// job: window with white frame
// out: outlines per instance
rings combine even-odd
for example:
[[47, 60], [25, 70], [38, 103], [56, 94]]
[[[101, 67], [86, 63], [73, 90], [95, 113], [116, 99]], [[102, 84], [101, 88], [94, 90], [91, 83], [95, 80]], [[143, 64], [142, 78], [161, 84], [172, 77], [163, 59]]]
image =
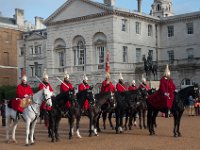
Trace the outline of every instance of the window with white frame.
[[140, 22], [136, 22], [136, 34], [141, 34], [141, 23]]
[[98, 56], [98, 63], [101, 64], [105, 62], [105, 47], [103, 46], [97, 46]]
[[153, 29], [152, 25], [149, 24], [148, 27], [148, 36], [152, 36], [153, 34]]
[[191, 22], [186, 24], [187, 30], [187, 34], [193, 34], [194, 30], [193, 27], [193, 23]]
[[127, 20], [126, 19], [122, 19], [122, 31], [127, 31]]
[[174, 36], [174, 26], [170, 26], [166, 27], [168, 28], [168, 37], [170, 37]]
[[34, 53], [34, 51], [33, 46], [30, 46], [29, 49], [31, 55], [35, 54]]
[[74, 59], [75, 65], [84, 65], [85, 63], [85, 45], [83, 41], [78, 41], [77, 45], [74, 52]]
[[174, 63], [174, 50], [170, 50], [169, 52], [168, 50], [169, 63], [172, 64]]
[[24, 47], [20, 47], [20, 56], [24, 56]]
[[123, 62], [128, 62], [128, 47], [127, 46], [123, 46], [123, 56], [122, 54], [123, 58]]
[[141, 48], [136, 48], [136, 63], [137, 63], [141, 61]]
[[192, 53], [194, 53], [194, 49], [192, 48], [188, 48], [187, 51], [188, 58], [189, 60], [194, 58], [194, 54]]

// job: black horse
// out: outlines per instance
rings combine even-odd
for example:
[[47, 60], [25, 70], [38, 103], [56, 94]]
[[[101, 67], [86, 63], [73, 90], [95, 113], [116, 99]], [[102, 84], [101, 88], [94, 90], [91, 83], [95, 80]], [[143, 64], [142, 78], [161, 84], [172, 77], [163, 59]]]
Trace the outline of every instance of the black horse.
[[101, 130], [99, 126], [99, 120], [101, 116], [102, 113], [103, 122], [103, 126], [105, 130], [106, 128], [106, 123], [105, 123], [106, 121], [107, 113], [109, 113], [109, 121], [112, 128], [113, 130], [114, 128], [112, 122], [111, 123], [112, 113], [113, 113], [116, 106], [116, 102], [115, 93], [111, 92], [102, 92], [100, 93], [95, 95], [96, 102], [100, 103], [101, 107], [101, 112], [100, 110], [99, 115], [97, 119], [97, 131], [100, 132], [101, 132]]
[[133, 116], [129, 114], [132, 114], [136, 111], [138, 95], [139, 94], [135, 91], [126, 91], [124, 92], [115, 92], [117, 105], [115, 109], [116, 125], [115, 130], [116, 128], [116, 134], [121, 133], [122, 133], [123, 129], [123, 117], [128, 114], [128, 115]]
[[[182, 115], [184, 111], [185, 107], [186, 106], [188, 97], [191, 95], [194, 97], [198, 96], [199, 92], [199, 88], [197, 84], [193, 85], [195, 86], [190, 86], [181, 90], [177, 93], [175, 92], [173, 104], [171, 110], [172, 113], [174, 118], [174, 130], [173, 128], [174, 137], [179, 137], [181, 136], [180, 129], [180, 123]], [[155, 134], [154, 127], [156, 118], [159, 111], [163, 112], [167, 112], [167, 109], [157, 109], [155, 108], [147, 101], [148, 112], [147, 117], [147, 122], [150, 135], [154, 135]]]
[[65, 118], [67, 117], [62, 114], [67, 114], [65, 113], [69, 111], [68, 110], [66, 106], [67, 101], [70, 101], [72, 103], [74, 100], [75, 102], [74, 90], [69, 90], [71, 91], [61, 93], [59, 94], [54, 98], [53, 97], [52, 103], [53, 103], [51, 111], [48, 112], [49, 118], [49, 136], [50, 136], [52, 140], [51, 140], [52, 142], [59, 141], [59, 136], [58, 131], [59, 125], [61, 118], [65, 117]]
[[77, 94], [77, 101], [79, 105], [79, 110], [81, 114], [82, 112], [81, 108], [82, 109], [84, 104], [86, 100], [86, 98], [89, 102], [90, 106], [86, 113], [86, 114], [89, 118], [89, 136], [93, 136], [92, 135], [93, 132], [97, 137], [98, 135], [96, 126], [98, 114], [100, 110], [99, 110], [98, 106], [96, 106], [95, 102], [95, 98], [93, 93], [92, 90], [92, 86], [91, 88], [84, 90], [78, 93]]

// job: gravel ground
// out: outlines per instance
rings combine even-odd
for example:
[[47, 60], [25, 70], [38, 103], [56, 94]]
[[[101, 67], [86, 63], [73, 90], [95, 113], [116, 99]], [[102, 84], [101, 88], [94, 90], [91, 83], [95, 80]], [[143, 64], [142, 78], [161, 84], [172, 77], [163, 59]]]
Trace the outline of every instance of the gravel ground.
[[[173, 118], [171, 117], [169, 118], [157, 117], [157, 122], [158, 126], [156, 130], [156, 136], [149, 136], [148, 130], [144, 129], [139, 129], [138, 127], [134, 127], [131, 131], [125, 131], [121, 134], [115, 134], [115, 131], [110, 129], [107, 124], [107, 129], [100, 133], [98, 137], [88, 137], [88, 118], [84, 117], [82, 118], [80, 126], [80, 132], [83, 138], [78, 139], [75, 134], [72, 140], [68, 140], [68, 124], [66, 119], [62, 119], [59, 131], [60, 135], [60, 141], [55, 143], [50, 143], [51, 139], [47, 136], [47, 130], [43, 124], [37, 123], [35, 132], [36, 139], [35, 144], [28, 147], [28, 148], [24, 146], [25, 138], [25, 123], [22, 121], [20, 121], [16, 132], [16, 138], [18, 141], [18, 143], [5, 143], [5, 128], [0, 127], [0, 150], [21, 150], [25, 149], [34, 150], [200, 150], [200, 116], [190, 116], [184, 115], [181, 121], [181, 127], [182, 137], [178, 138], [174, 138], [172, 133], [173, 127]], [[102, 121], [101, 124], [102, 128]]]

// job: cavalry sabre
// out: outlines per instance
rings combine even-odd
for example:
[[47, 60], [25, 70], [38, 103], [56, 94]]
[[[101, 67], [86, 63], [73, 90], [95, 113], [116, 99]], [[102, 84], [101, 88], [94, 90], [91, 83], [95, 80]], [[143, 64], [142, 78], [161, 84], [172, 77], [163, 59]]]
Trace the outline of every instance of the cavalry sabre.
[[43, 84], [44, 87], [47, 88], [45, 84], [41, 81], [39, 77], [35, 76], [38, 81]]
[[56, 79], [60, 81], [62, 83], [68, 88], [70, 87], [64, 83], [60, 78], [56, 77]]

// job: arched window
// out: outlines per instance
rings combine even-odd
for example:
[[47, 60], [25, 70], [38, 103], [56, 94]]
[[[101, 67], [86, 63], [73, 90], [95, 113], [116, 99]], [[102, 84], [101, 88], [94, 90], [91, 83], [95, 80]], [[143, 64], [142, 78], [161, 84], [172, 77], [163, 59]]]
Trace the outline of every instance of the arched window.
[[[95, 34], [93, 38], [93, 43], [96, 50], [96, 56], [97, 64], [104, 64], [105, 60], [106, 44], [106, 37], [104, 33], [100, 32], [99, 32]], [[101, 68], [103, 69], [101, 66], [99, 69]]]
[[160, 4], [157, 4], [157, 11], [160, 11], [161, 9], [161, 8]]
[[73, 45], [74, 55], [74, 65], [78, 65], [82, 66], [85, 65], [86, 50], [85, 41], [82, 36], [78, 36], [74, 38], [73, 43], [74, 47]]
[[181, 83], [181, 89], [192, 85], [192, 81], [190, 79], [186, 78], [182, 80]]
[[55, 40], [54, 45], [54, 49], [55, 55], [54, 59], [55, 57], [56, 66], [59, 70], [59, 72], [64, 72], [64, 68], [66, 64], [66, 52], [65, 48], [66, 50], [66, 45], [63, 39], [59, 38]]

